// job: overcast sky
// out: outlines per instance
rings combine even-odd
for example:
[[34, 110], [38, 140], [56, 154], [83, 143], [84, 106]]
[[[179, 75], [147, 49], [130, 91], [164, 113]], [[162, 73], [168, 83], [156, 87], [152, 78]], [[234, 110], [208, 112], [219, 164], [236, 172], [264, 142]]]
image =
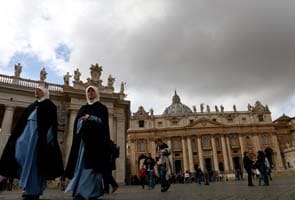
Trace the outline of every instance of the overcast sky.
[[295, 63], [295, 0], [279, 0], [149, 0], [12, 0], [0, 3], [0, 72], [11, 75], [14, 73], [14, 64], [20, 62], [23, 67], [22, 78], [38, 79], [41, 68], [45, 67], [48, 72], [47, 82], [63, 83], [63, 75], [67, 72], [72, 73], [79, 66], [84, 82], [89, 76], [89, 66], [96, 63], [103, 66], [103, 84], [107, 84], [107, 78], [110, 73], [116, 78], [116, 91], [119, 91], [121, 81], [126, 82], [127, 99], [131, 101], [131, 111], [135, 113], [139, 105], [143, 105], [147, 111], [152, 107], [155, 114], [162, 114], [165, 108], [170, 105], [175, 89], [181, 98], [182, 102], [191, 108], [194, 104], [199, 109], [200, 103], [209, 104], [212, 110], [215, 105], [224, 105], [226, 111], [232, 109], [234, 103], [238, 110], [247, 110], [247, 103], [253, 104], [259, 99], [263, 105], [268, 104], [274, 120], [284, 113], [293, 117], [295, 113], [295, 93], [294, 89]]

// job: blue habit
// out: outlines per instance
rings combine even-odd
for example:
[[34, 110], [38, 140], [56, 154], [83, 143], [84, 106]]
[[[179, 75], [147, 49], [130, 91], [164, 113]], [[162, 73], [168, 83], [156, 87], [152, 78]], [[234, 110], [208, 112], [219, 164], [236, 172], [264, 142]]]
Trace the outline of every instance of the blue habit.
[[[42, 195], [46, 187], [46, 181], [45, 177], [42, 177], [38, 175], [37, 155], [37, 151], [36, 146], [38, 140], [37, 123], [37, 110], [35, 109], [28, 118], [28, 120], [23, 132], [16, 142], [15, 157], [21, 168], [19, 172], [20, 178], [19, 183], [19, 187], [25, 190], [24, 193], [26, 195]], [[49, 143], [53, 138], [52, 129], [50, 128], [47, 134], [47, 142]]]
[[[84, 142], [85, 141], [81, 140], [78, 157], [77, 163], [75, 169], [74, 176], [73, 178], [67, 187], [65, 191], [66, 192], [73, 191], [73, 196], [75, 197], [80, 196], [87, 200], [91, 198], [96, 198], [103, 195], [102, 182], [102, 174], [98, 174], [92, 169], [85, 169], [84, 166]], [[82, 126], [83, 122], [80, 118], [77, 124], [77, 130], [76, 134], [78, 134]], [[93, 120], [99, 123], [102, 121], [98, 118], [94, 116], [90, 116], [87, 120]]]

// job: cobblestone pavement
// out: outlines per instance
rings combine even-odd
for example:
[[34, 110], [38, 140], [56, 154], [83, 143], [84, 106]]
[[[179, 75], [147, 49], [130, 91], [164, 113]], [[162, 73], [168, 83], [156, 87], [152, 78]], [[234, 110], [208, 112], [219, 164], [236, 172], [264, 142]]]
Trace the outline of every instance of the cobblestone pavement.
[[[247, 187], [247, 180], [241, 181], [236, 181], [218, 182], [212, 183], [208, 186], [204, 185], [197, 185], [196, 183], [190, 184], [172, 184], [170, 189], [165, 193], [160, 192], [160, 186], [158, 185], [152, 190], [143, 189], [139, 186], [120, 186], [116, 193], [102, 197], [99, 199], [112, 200], [183, 200], [200, 199], [204, 200], [208, 199], [223, 200], [258, 200], [262, 199], [269, 200], [295, 200], [295, 177], [288, 176], [290, 177], [274, 177], [274, 180], [270, 182], [270, 186], [258, 186], [257, 182], [255, 179], [256, 187]], [[70, 194], [65, 194], [61, 191], [56, 189], [47, 189], [41, 199], [42, 200], [68, 200], [72, 199]], [[0, 194], [0, 200], [13, 200], [20, 199], [21, 191], [17, 191], [8, 192], [6, 191]]]

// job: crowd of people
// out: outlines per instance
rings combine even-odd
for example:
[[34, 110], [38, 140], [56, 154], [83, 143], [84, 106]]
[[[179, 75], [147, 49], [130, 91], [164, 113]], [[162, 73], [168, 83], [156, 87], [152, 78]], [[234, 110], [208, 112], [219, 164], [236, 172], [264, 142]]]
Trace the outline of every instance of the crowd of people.
[[254, 186], [252, 178], [257, 177], [259, 180], [258, 184], [261, 185], [262, 185], [262, 181], [264, 186], [269, 186], [269, 181], [272, 180], [271, 172], [272, 164], [270, 159], [266, 157], [266, 152], [260, 151], [257, 152], [257, 157], [255, 161], [249, 157], [249, 156], [248, 152], [244, 152], [243, 163], [244, 163], [244, 167], [247, 173], [248, 177], [248, 186]]
[[[271, 172], [272, 164], [271, 160], [268, 158], [267, 153], [262, 151], [258, 151], [256, 159], [250, 158], [250, 157], [248, 152], [244, 152], [243, 161], [244, 168], [248, 176], [248, 186], [254, 186], [253, 179], [258, 179], [258, 185], [268, 186], [270, 180], [272, 180]], [[169, 184], [174, 183], [180, 184], [195, 183], [207, 185], [211, 182], [220, 181], [228, 181], [229, 177], [219, 172], [211, 170], [207, 170], [203, 172], [200, 167], [196, 164], [194, 174], [188, 171], [182, 172], [176, 173], [178, 174], [170, 173], [167, 176], [167, 180]], [[148, 187], [148, 189], [153, 189], [155, 184], [160, 183], [162, 184], [160, 175], [161, 171], [156, 172], [160, 167], [153, 167], [158, 165], [156, 161], [152, 158], [150, 153], [146, 157], [143, 163], [140, 167], [138, 173], [140, 177], [134, 176], [131, 179], [131, 184], [140, 184], [144, 190], [146, 184]], [[237, 181], [244, 181], [243, 174], [244, 174], [241, 166], [236, 168], [235, 173], [234, 179]], [[165, 165], [170, 166], [169, 160]], [[163, 181], [167, 184], [166, 180]], [[166, 168], [166, 173], [168, 170]], [[153, 164], [146, 164], [151, 163]]]

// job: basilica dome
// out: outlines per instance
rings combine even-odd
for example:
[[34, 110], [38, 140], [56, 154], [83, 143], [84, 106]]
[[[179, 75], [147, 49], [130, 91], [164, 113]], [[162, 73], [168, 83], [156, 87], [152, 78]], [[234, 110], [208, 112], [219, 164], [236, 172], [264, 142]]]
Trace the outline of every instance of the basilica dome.
[[172, 104], [165, 109], [163, 113], [163, 115], [177, 115], [181, 114], [192, 113], [192, 110], [187, 106], [181, 103], [180, 97], [177, 94], [175, 90], [175, 93], [172, 99]]

